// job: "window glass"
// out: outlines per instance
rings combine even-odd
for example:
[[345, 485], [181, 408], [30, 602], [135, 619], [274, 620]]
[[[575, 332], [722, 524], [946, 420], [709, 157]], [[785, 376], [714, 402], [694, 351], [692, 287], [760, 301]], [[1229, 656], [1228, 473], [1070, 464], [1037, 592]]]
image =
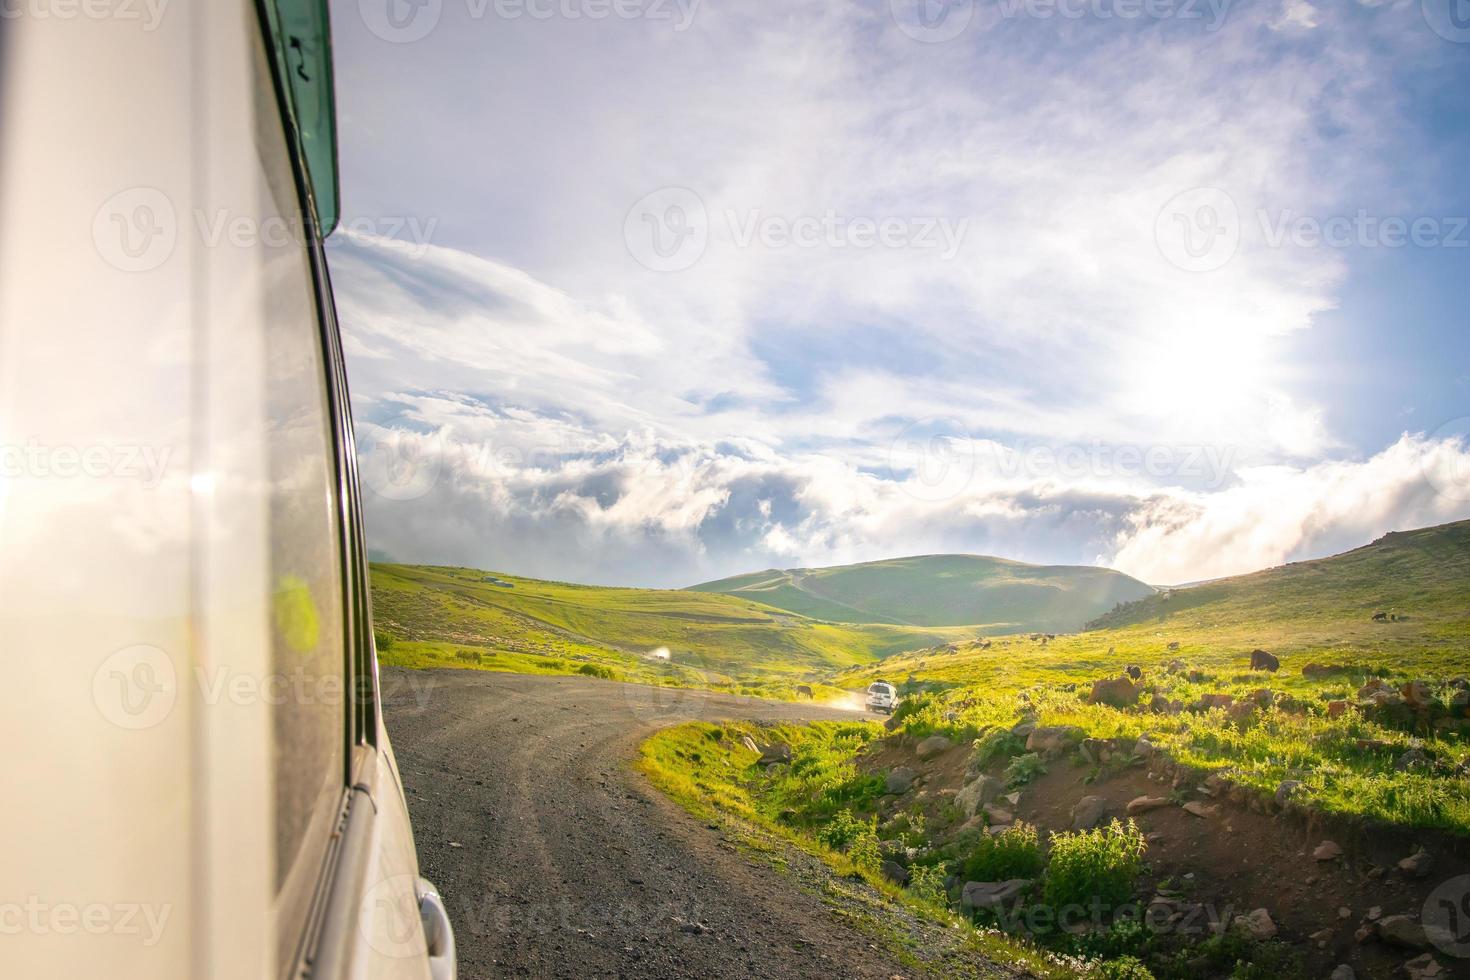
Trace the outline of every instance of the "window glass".
[[347, 689], [344, 638], [343, 559], [339, 520], [338, 477], [317, 300], [288, 150], [264, 53], [257, 57], [257, 160], [261, 168], [258, 249], [261, 261], [266, 359], [267, 462], [269, 509], [269, 589], [272, 633], [272, 675], [281, 696], [273, 706], [274, 798], [276, 858], [277, 919], [282, 967], [292, 962], [340, 806], [345, 783]]

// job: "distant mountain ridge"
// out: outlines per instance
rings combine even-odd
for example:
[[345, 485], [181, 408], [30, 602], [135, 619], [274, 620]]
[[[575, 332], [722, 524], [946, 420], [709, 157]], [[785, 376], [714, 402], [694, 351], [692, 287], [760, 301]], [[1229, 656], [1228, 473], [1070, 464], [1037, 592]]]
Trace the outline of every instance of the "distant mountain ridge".
[[1037, 631], [1070, 632], [1119, 605], [1154, 595], [1155, 589], [1122, 573], [1093, 566], [1043, 566], [988, 556], [952, 555], [917, 556], [826, 568], [769, 569], [692, 586], [688, 590], [736, 596], [819, 620], [849, 623], [886, 623], [928, 627], [976, 626], [995, 634]]

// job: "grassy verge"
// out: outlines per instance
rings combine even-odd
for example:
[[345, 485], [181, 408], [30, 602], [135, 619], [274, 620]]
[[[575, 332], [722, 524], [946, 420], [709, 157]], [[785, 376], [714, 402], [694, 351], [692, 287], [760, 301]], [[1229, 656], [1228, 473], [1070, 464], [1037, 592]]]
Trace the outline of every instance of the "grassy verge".
[[[994, 930], [969, 928], [940, 895], [901, 888], [881, 874], [871, 824], [854, 829], [850, 837], [829, 834], [825, 839], [810, 832], [812, 812], [792, 808], [803, 801], [819, 800], [819, 812], [834, 813], [875, 793], [871, 778], [858, 775], [848, 753], [880, 733], [876, 726], [864, 723], [816, 723], [809, 726], [689, 723], [660, 732], [642, 744], [638, 766], [655, 786], [701, 820], [722, 820], [732, 827], [746, 850], [782, 868], [791, 850], [818, 860], [833, 872], [820, 886], [821, 897], [845, 922], [872, 938], [907, 967], [923, 975], [948, 976], [974, 969], [977, 959], [1046, 979], [1084, 976], [1087, 966], [1080, 961], [1052, 955]], [[760, 742], [781, 741], [791, 745], [799, 762], [774, 775], [755, 765], [759, 754], [744, 743], [745, 738]], [[929, 936], [942, 936], [938, 944], [916, 937], [915, 922], [927, 925]]]

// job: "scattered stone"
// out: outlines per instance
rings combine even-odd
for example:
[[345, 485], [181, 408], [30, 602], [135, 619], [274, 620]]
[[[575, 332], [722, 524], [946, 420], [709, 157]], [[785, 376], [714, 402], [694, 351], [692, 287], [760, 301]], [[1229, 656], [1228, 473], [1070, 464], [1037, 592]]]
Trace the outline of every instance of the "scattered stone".
[[920, 759], [928, 759], [938, 755], [952, 747], [953, 743], [949, 738], [941, 735], [936, 735], [926, 738], [917, 745], [916, 753]]
[[1081, 729], [1069, 726], [1035, 728], [1027, 738], [1026, 751], [1053, 754], [1065, 751], [1082, 740], [1084, 735]]
[[1141, 736], [1137, 741], [1133, 751], [1135, 755], [1144, 758], [1151, 758], [1157, 751], [1157, 746], [1145, 736]]
[[1394, 763], [1395, 770], [1399, 772], [1405, 772], [1411, 769], [1420, 768], [1425, 768], [1431, 765], [1432, 759], [1421, 749], [1413, 748], [1400, 755]]
[[1278, 930], [1267, 909], [1261, 908], [1253, 911], [1247, 915], [1237, 916], [1232, 923], [1236, 928], [1243, 931], [1256, 941], [1267, 941], [1276, 937]]
[[1310, 935], [1309, 939], [1319, 944], [1319, 948], [1325, 948], [1326, 944], [1334, 937], [1335, 933], [1333, 929], [1329, 928], [1325, 928]]
[[1370, 922], [1377, 922], [1382, 918], [1383, 914], [1381, 906], [1373, 906], [1368, 911], [1366, 915], [1366, 920]]
[[1032, 881], [1028, 879], [1014, 879], [1002, 882], [967, 882], [962, 889], [961, 902], [962, 906], [975, 909], [993, 909], [1001, 907], [1017, 898], [1031, 886]]
[[1317, 861], [1322, 862], [1335, 860], [1341, 857], [1343, 853], [1342, 848], [1336, 843], [1327, 839], [1321, 843], [1313, 852], [1313, 858]]
[[1347, 713], [1349, 706], [1348, 702], [1343, 700], [1335, 700], [1328, 703], [1327, 707], [1329, 719], [1337, 719], [1342, 717]]
[[743, 735], [741, 739], [741, 744], [749, 751], [758, 753], [760, 750], [758, 745], [752, 737], [748, 735]]
[[1013, 807], [1018, 806], [1021, 798], [1021, 792], [1017, 791], [1005, 795], [1004, 799]]
[[1166, 673], [1173, 675], [1185, 672], [1188, 669], [1186, 663], [1180, 659], [1174, 658], [1166, 667]]
[[1090, 830], [1098, 826], [1103, 820], [1107, 812], [1107, 802], [1102, 797], [1094, 796], [1088, 796], [1081, 799], [1074, 807], [1071, 812], [1073, 830]]
[[1157, 797], [1141, 796], [1133, 800], [1127, 805], [1126, 812], [1128, 816], [1135, 816], [1168, 806], [1170, 801], [1163, 797]]
[[1338, 912], [1338, 918], [1344, 921], [1352, 917], [1352, 910], [1348, 907], [1339, 907]]
[[[888, 773], [885, 782], [885, 792], [889, 795], [901, 795], [909, 791], [918, 777], [918, 773], [913, 769], [906, 767], [897, 767]], [[957, 803], [959, 798], [957, 794]]]
[[965, 786], [956, 794], [954, 802], [967, 817], [972, 817], [981, 811], [984, 805], [998, 799], [1005, 787], [1002, 781], [993, 777], [981, 775]]
[[1434, 701], [1431, 684], [1424, 680], [1414, 680], [1404, 684], [1399, 693], [1407, 704], [1417, 710], [1423, 710], [1432, 706]]
[[1117, 708], [1124, 708], [1137, 703], [1141, 690], [1128, 676], [1107, 679], [1100, 679], [1094, 682], [1089, 698], [1090, 703], [1107, 705]]
[[1410, 980], [1435, 980], [1446, 975], [1446, 971], [1431, 954], [1426, 953], [1421, 956], [1409, 961], [1404, 964], [1404, 971]]
[[1015, 818], [1012, 812], [995, 804], [985, 804], [983, 811], [990, 826], [1008, 825], [1013, 823]]
[[1384, 941], [1400, 947], [1419, 950], [1428, 947], [1428, 941], [1424, 928], [1416, 921], [1407, 915], [1393, 915], [1381, 919], [1377, 924], [1377, 935]]
[[1433, 868], [1433, 861], [1429, 853], [1421, 847], [1415, 854], [1398, 862], [1398, 869], [1408, 876], [1416, 878], [1424, 878], [1429, 876]]
[[1219, 805], [1208, 805], [1198, 801], [1191, 801], [1184, 804], [1182, 808], [1185, 812], [1197, 817], [1204, 819], [1211, 819], [1219, 815], [1220, 809]]
[[764, 748], [758, 761], [760, 766], [769, 766], [777, 764], [789, 764], [792, 760], [793, 754], [789, 745], [777, 742]]
[[1230, 709], [1234, 703], [1233, 695], [1209, 693], [1202, 695], [1197, 703], [1201, 709], [1206, 710], [1215, 708]]
[[1376, 933], [1373, 927], [1368, 925], [1362, 925], [1354, 932], [1355, 941], [1360, 944], [1366, 943], [1371, 939], [1375, 937]]
[[1330, 975], [1329, 980], [1356, 980], [1356, 976], [1355, 972], [1351, 966], [1346, 964], [1341, 964], [1336, 967]]
[[1279, 784], [1274, 797], [1274, 801], [1278, 807], [1285, 808], [1295, 795], [1305, 787], [1302, 782], [1295, 780], [1286, 780]]

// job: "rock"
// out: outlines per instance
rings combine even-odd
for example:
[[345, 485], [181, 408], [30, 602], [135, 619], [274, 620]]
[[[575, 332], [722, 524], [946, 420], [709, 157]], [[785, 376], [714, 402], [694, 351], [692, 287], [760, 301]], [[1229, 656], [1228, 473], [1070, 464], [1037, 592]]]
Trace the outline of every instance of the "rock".
[[916, 753], [920, 759], [928, 759], [938, 755], [952, 747], [953, 743], [949, 738], [941, 735], [935, 735], [924, 739], [917, 746]]
[[1090, 830], [1098, 826], [1103, 820], [1107, 812], [1107, 802], [1102, 797], [1094, 796], [1087, 796], [1078, 801], [1071, 812], [1073, 830]]
[[1368, 925], [1363, 925], [1358, 928], [1354, 934], [1355, 941], [1360, 944], [1366, 943], [1376, 935], [1374, 928]]
[[881, 871], [884, 877], [902, 886], [907, 884], [909, 879], [909, 871], [901, 865], [896, 862], [889, 860], [881, 863]]
[[1311, 934], [1308, 938], [1319, 944], [1319, 947], [1325, 948], [1326, 943], [1334, 937], [1335, 933], [1333, 929], [1329, 928], [1328, 927]]
[[1428, 940], [1424, 929], [1417, 921], [1406, 915], [1386, 916], [1377, 923], [1376, 929], [1378, 937], [1388, 943], [1405, 948], [1418, 950], [1428, 947]]
[[1021, 791], [1016, 791], [1005, 795], [1004, 799], [1013, 807], [1018, 806], [1021, 798]]
[[1084, 735], [1081, 729], [1069, 726], [1035, 728], [1027, 738], [1026, 747], [1027, 752], [1039, 752], [1047, 754], [1057, 754], [1065, 751], [1082, 740]]
[[1207, 710], [1215, 708], [1228, 709], [1233, 705], [1234, 699], [1232, 695], [1226, 694], [1215, 694], [1211, 693], [1202, 695], [1199, 700], [1198, 704], [1202, 709]]
[[1428, 852], [1421, 848], [1414, 854], [1398, 862], [1398, 869], [1407, 876], [1418, 878], [1424, 878], [1429, 876], [1433, 868], [1433, 861]]
[[1141, 736], [1135, 744], [1133, 751], [1134, 754], [1142, 758], [1151, 758], [1157, 751], [1157, 746], [1145, 736]]
[[760, 749], [758, 745], [752, 737], [748, 735], [743, 735], [741, 738], [741, 743], [748, 751], [760, 753]]
[[1430, 708], [1433, 704], [1434, 700], [1431, 686], [1429, 682], [1424, 680], [1414, 680], [1404, 684], [1399, 693], [1407, 704], [1416, 710], [1424, 710]]
[[1331, 719], [1337, 719], [1343, 717], [1347, 712], [1349, 708], [1349, 703], [1344, 700], [1335, 700], [1328, 703], [1327, 708], [1328, 717]]
[[885, 781], [885, 792], [890, 795], [902, 795], [910, 790], [918, 776], [916, 771], [907, 767], [897, 767], [889, 772]]
[[1171, 652], [1177, 651], [1180, 647], [1180, 643], [1177, 641], [1172, 641], [1167, 644], [1167, 650]]
[[1357, 696], [1359, 700], [1368, 700], [1379, 694], [1388, 693], [1394, 693], [1392, 687], [1380, 678], [1371, 678], [1359, 689]]
[[1259, 908], [1246, 915], [1236, 917], [1232, 924], [1238, 929], [1246, 933], [1254, 940], [1264, 942], [1276, 937], [1278, 930], [1268, 911], [1263, 908]]
[[1375, 923], [1383, 918], [1382, 906], [1373, 906], [1368, 911], [1365, 917], [1367, 921]]
[[1313, 852], [1313, 858], [1317, 861], [1322, 862], [1335, 860], [1341, 857], [1343, 853], [1342, 848], [1336, 843], [1329, 840], [1324, 840]]
[[1264, 650], [1257, 649], [1251, 652], [1250, 669], [1256, 671], [1267, 671], [1274, 672], [1280, 669], [1280, 659]]
[[1446, 975], [1446, 971], [1431, 954], [1426, 953], [1421, 956], [1406, 962], [1403, 968], [1409, 980], [1435, 980]]
[[1103, 757], [1108, 747], [1104, 740], [1093, 738], [1086, 738], [1079, 744], [1079, 751], [1089, 764], [1098, 765], [1104, 761]]
[[1355, 972], [1351, 966], [1346, 964], [1336, 966], [1330, 975], [1329, 980], [1356, 980], [1356, 976]]
[[982, 808], [989, 825], [994, 826], [1008, 825], [1013, 823], [1015, 818], [1012, 812], [995, 804], [987, 804]]
[[1028, 879], [1014, 879], [1002, 882], [967, 882], [962, 889], [961, 902], [963, 907], [975, 909], [995, 909], [1003, 906], [1019, 897], [1033, 882]]
[[1182, 808], [1185, 812], [1202, 819], [1211, 819], [1217, 817], [1221, 811], [1219, 805], [1208, 805], [1198, 801], [1191, 801], [1184, 804]]
[[956, 805], [966, 817], [973, 817], [987, 804], [999, 798], [1004, 789], [1004, 784], [1001, 780], [982, 774], [963, 787], [956, 795], [954, 801]]
[[1428, 767], [1432, 763], [1432, 759], [1421, 749], [1414, 748], [1405, 752], [1397, 758], [1394, 764], [1395, 771], [1405, 772], [1411, 769]]
[[1296, 780], [1286, 780], [1279, 784], [1274, 797], [1275, 804], [1281, 808], [1285, 808], [1296, 795], [1304, 789], [1304, 784]]
[[1100, 679], [1094, 682], [1089, 698], [1089, 703], [1107, 705], [1117, 708], [1123, 708], [1136, 704], [1142, 690], [1129, 678], [1125, 676], [1108, 679]]
[[792, 751], [789, 745], [777, 742], [764, 748], [758, 761], [760, 766], [769, 766], [777, 764], [789, 764], [793, 757]]
[[1134, 799], [1126, 807], [1127, 816], [1135, 816], [1168, 806], [1170, 802], [1167, 798], [1142, 796]]
[[901, 718], [895, 714], [888, 717], [883, 724], [884, 729], [891, 732], [897, 730], [903, 723]]
[[1015, 725], [1011, 730], [1012, 734], [1023, 739], [1029, 739], [1030, 735], [1036, 730], [1037, 726], [1034, 720], [1023, 720]]
[[1274, 691], [1268, 688], [1263, 688], [1251, 692], [1250, 699], [1260, 708], [1264, 710], [1269, 708], [1274, 704], [1276, 695]]
[[1338, 918], [1341, 920], [1346, 920], [1352, 917], [1352, 910], [1348, 907], [1344, 906], [1338, 908]]

